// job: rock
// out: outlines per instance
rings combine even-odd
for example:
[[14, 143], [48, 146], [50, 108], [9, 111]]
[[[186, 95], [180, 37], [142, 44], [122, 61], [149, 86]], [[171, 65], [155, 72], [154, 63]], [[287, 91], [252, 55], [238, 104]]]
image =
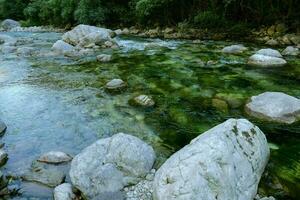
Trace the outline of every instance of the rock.
[[230, 107], [235, 109], [241, 107], [244, 103], [245, 98], [242, 96], [244, 95], [232, 93], [218, 93], [217, 95], [216, 93], [216, 98], [226, 101], [227, 103]]
[[7, 162], [8, 158], [8, 154], [2, 149], [0, 149], [0, 168], [2, 166]]
[[2, 34], [0, 34], [0, 43], [6, 46], [12, 46], [16, 45], [17, 41], [16, 39], [10, 36]]
[[284, 60], [284, 59], [276, 57], [267, 56], [259, 54], [255, 54], [251, 56], [248, 61], [248, 64], [258, 66], [267, 67], [271, 67], [282, 66], [288, 63]]
[[3, 45], [5, 46], [2, 46], [1, 50], [3, 54], [7, 54], [15, 52], [17, 49], [17, 48], [13, 46], [9, 46]]
[[267, 33], [269, 36], [273, 36], [275, 32], [276, 27], [273, 25], [271, 26], [267, 29]]
[[55, 186], [54, 193], [54, 200], [73, 200], [75, 198], [75, 194], [73, 193], [71, 184], [67, 183], [65, 183], [60, 185], [56, 187]]
[[157, 172], [154, 181], [154, 193], [153, 191], [154, 200], [180, 200], [203, 199], [207, 200], [224, 199], [236, 199], [251, 200], [255, 197], [260, 179], [268, 160], [270, 154], [266, 138], [261, 130], [246, 119], [230, 119], [225, 122], [207, 131], [196, 138], [183, 148], [171, 156], [160, 168]]
[[174, 29], [169, 27], [168, 27], [164, 29], [164, 33], [166, 34], [170, 34], [174, 32]]
[[273, 57], [282, 58], [282, 56], [279, 51], [273, 49], [267, 48], [269, 49], [262, 49], [256, 52], [256, 54], [267, 56]]
[[276, 32], [280, 33], [284, 33], [287, 29], [285, 25], [286, 24], [280, 23], [276, 25]]
[[299, 45], [300, 43], [300, 35], [291, 35], [289, 39], [290, 39], [291, 42], [295, 45]]
[[104, 44], [105, 46], [109, 48], [113, 46], [114, 44], [114, 43], [110, 41], [106, 41]]
[[6, 124], [1, 120], [0, 121], [0, 136], [4, 136], [3, 135], [5, 132], [7, 128]]
[[127, 28], [125, 28], [122, 30], [122, 34], [127, 35], [130, 33], [129, 29]]
[[267, 41], [266, 44], [271, 46], [275, 46], [279, 45], [279, 42], [277, 40], [271, 39]]
[[61, 40], [59, 40], [53, 44], [52, 49], [54, 52], [65, 55], [69, 55], [69, 56], [74, 54], [75, 50], [74, 46], [71, 45]]
[[281, 123], [292, 124], [300, 119], [300, 100], [296, 98], [281, 92], [266, 92], [257, 96], [253, 96], [250, 101], [245, 107], [247, 113], [252, 116], [261, 119], [269, 121], [277, 122]]
[[99, 140], [85, 149], [79, 154], [75, 156], [71, 164], [70, 177], [73, 185], [82, 192], [86, 198], [93, 198], [101, 194], [118, 192], [126, 186], [137, 183], [146, 176], [149, 171], [151, 170], [155, 160], [155, 154], [151, 146], [148, 145], [139, 139], [133, 136], [120, 133], [108, 138]]
[[115, 30], [116, 35], [121, 35], [123, 33], [121, 29], [116, 29], [118, 30]]
[[26, 57], [31, 56], [32, 56], [35, 50], [33, 47], [21, 47], [17, 49], [17, 55]]
[[117, 92], [123, 90], [127, 85], [123, 80], [119, 79], [114, 79], [110, 81], [106, 84], [106, 87], [105, 85], [106, 90], [113, 92]]
[[83, 25], [79, 25], [70, 31], [65, 33], [62, 37], [63, 41], [64, 41], [74, 46], [78, 45], [82, 47], [86, 46], [92, 43], [97, 44], [95, 45], [100, 45], [107, 41], [111, 41], [114, 33], [113, 31], [108, 29], [96, 27], [95, 26]]
[[11, 19], [7, 19], [5, 20], [1, 23], [1, 27], [6, 30], [9, 30], [13, 28], [21, 26], [20, 25], [20, 23], [14, 20]]
[[110, 55], [104, 54], [99, 55], [97, 56], [97, 60], [101, 62], [110, 62], [112, 60], [112, 56]]
[[220, 100], [222, 99], [218, 99], [214, 98], [216, 99], [212, 99], [212, 105], [215, 109], [216, 107], [216, 110], [223, 112], [226, 112], [224, 113], [228, 112], [228, 106], [226, 102], [227, 101]]
[[258, 199], [261, 200], [277, 200], [275, 198], [271, 196], [272, 197], [265, 197]]
[[151, 107], [155, 105], [155, 104], [154, 100], [150, 97], [146, 95], [140, 95], [134, 98], [133, 99], [131, 103], [131, 104], [144, 107]]
[[236, 54], [240, 54], [247, 50], [247, 49], [244, 45], [238, 44], [239, 45], [234, 45], [228, 46], [223, 48], [222, 51], [223, 53]]
[[296, 56], [300, 54], [300, 53], [299, 49], [292, 46], [287, 46], [289, 47], [285, 47], [287, 48], [283, 50], [282, 55], [289, 56]]
[[282, 44], [287, 45], [291, 45], [292, 43], [290, 40], [290, 36], [291, 35], [288, 34], [284, 35], [281, 39]]
[[55, 164], [66, 162], [68, 162], [72, 160], [72, 157], [69, 155], [63, 152], [57, 151], [51, 151], [49, 152], [44, 154], [39, 157], [38, 160], [40, 162], [50, 163]]

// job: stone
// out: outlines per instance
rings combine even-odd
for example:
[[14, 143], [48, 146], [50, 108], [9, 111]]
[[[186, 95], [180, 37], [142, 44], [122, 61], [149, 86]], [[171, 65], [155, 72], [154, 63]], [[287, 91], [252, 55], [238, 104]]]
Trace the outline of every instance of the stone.
[[7, 128], [6, 124], [1, 120], [0, 121], [0, 136], [4, 136], [3, 135], [5, 132]]
[[101, 54], [97, 56], [97, 60], [100, 62], [110, 62], [112, 60], [112, 56], [110, 55], [105, 54]]
[[300, 54], [300, 52], [298, 48], [291, 46], [286, 47], [283, 51], [282, 54], [282, 55], [289, 56], [296, 56]]
[[57, 151], [52, 151], [48, 152], [42, 155], [37, 159], [39, 162], [43, 162], [48, 163], [57, 164], [71, 161], [72, 159], [73, 158], [69, 155], [63, 152]]
[[220, 99], [218, 99], [214, 98], [213, 100], [212, 98], [212, 106], [217, 110], [225, 113], [228, 112], [228, 106], [227, 102]]
[[299, 45], [300, 43], [300, 35], [291, 35], [289, 39], [290, 39], [291, 42], [295, 45]]
[[288, 34], [284, 35], [281, 39], [282, 44], [287, 45], [291, 45], [292, 43], [290, 40], [290, 36], [291, 35]]
[[153, 198], [155, 200], [180, 200], [203, 199], [207, 200], [224, 199], [234, 199], [253, 200], [257, 192], [258, 185], [262, 174], [267, 163], [270, 153], [265, 135], [261, 130], [246, 119], [230, 119], [225, 122], [207, 131], [194, 139], [190, 143], [170, 157], [158, 170], [155, 176]]
[[122, 31], [122, 32], [124, 35], [128, 35], [130, 32], [128, 28], [124, 28]]
[[116, 29], [118, 30], [115, 30], [116, 35], [121, 35], [123, 33], [121, 29]]
[[97, 44], [95, 45], [100, 45], [107, 41], [111, 41], [114, 34], [113, 30], [103, 28], [95, 27], [96, 26], [82, 25], [82, 24], [75, 27], [75, 28], [70, 31], [66, 32], [62, 37], [63, 41], [70, 44], [74, 46], [78, 45], [82, 47], [86, 46], [92, 43]]
[[16, 47], [12, 46], [8, 46], [4, 45], [3, 47], [2, 45], [1, 51], [3, 54], [7, 54], [15, 52], [17, 49]]
[[280, 23], [276, 25], [276, 32], [280, 33], [284, 33], [287, 29], [285, 25], [286, 24]]
[[104, 44], [105, 46], [109, 48], [113, 46], [114, 44], [114, 43], [110, 41], [106, 41]]
[[18, 40], [13, 37], [7, 35], [1, 34], [0, 35], [0, 43], [6, 46], [12, 46], [16, 45], [17, 41]]
[[276, 27], [273, 25], [271, 26], [267, 29], [267, 33], [269, 36], [273, 36], [275, 32]]
[[75, 194], [73, 193], [71, 184], [67, 183], [65, 183], [60, 185], [56, 187], [55, 186], [54, 193], [54, 200], [73, 200], [75, 198]]
[[264, 120], [281, 123], [290, 124], [294, 123], [300, 119], [300, 99], [294, 97], [281, 92], [266, 92], [255, 96], [251, 97], [250, 102], [246, 104], [245, 109], [248, 114], [254, 117]]
[[119, 133], [108, 138], [101, 139], [89, 146], [76, 156], [74, 158], [71, 164], [70, 175], [71, 181], [73, 186], [80, 190], [85, 198], [92, 199], [99, 195], [107, 193], [113, 193], [121, 191], [126, 186], [137, 183], [144, 178], [147, 174], [151, 170], [155, 160], [155, 154], [153, 148], [136, 137], [122, 133]]
[[274, 39], [271, 39], [267, 41], [266, 44], [271, 46], [275, 46], [279, 45], [279, 42], [278, 41]]
[[52, 50], [57, 53], [65, 55], [70, 55], [74, 54], [75, 50], [74, 46], [71, 45], [67, 43], [62, 40], [59, 40], [55, 42], [52, 47]]
[[134, 98], [133, 99], [133, 104], [136, 105], [144, 107], [151, 107], [155, 105], [155, 104], [154, 100], [150, 97], [146, 95], [140, 95]]
[[114, 79], [110, 81], [106, 84], [106, 87], [105, 85], [106, 90], [113, 92], [121, 91], [122, 90], [125, 88], [126, 88], [127, 85], [123, 80], [119, 79]]
[[17, 49], [17, 55], [26, 57], [31, 56], [32, 56], [35, 50], [33, 47], [21, 47]]
[[0, 168], [2, 166], [7, 162], [8, 158], [8, 154], [2, 149], [0, 149]]
[[256, 54], [267, 56], [273, 57], [282, 58], [282, 56], [279, 51], [273, 49], [267, 48], [269, 49], [262, 49], [256, 52]]
[[7, 20], [2, 21], [1, 26], [4, 30], [9, 30], [16, 27], [20, 27], [20, 23], [14, 20], [10, 19], [5, 19]]
[[247, 50], [247, 49], [244, 45], [238, 44], [239, 45], [234, 45], [228, 46], [223, 48], [222, 51], [223, 53], [234, 54], [240, 54]]
[[254, 54], [249, 58], [248, 63], [250, 65], [265, 67], [272, 67], [283, 66], [287, 64], [287, 62], [282, 58], [274, 57], [258, 54]]

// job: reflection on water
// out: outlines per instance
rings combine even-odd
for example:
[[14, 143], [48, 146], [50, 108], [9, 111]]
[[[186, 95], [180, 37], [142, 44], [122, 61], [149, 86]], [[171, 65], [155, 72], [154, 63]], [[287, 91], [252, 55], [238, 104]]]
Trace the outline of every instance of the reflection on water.
[[[224, 55], [220, 51], [224, 46], [233, 43], [207, 41], [197, 44], [187, 41], [176, 41], [148, 40], [136, 38], [117, 38], [121, 50], [105, 50], [101, 52], [113, 54], [113, 60], [109, 63], [82, 62], [85, 58], [76, 59], [60, 57], [51, 57], [49, 53], [51, 45], [59, 38], [61, 34], [49, 33], [34, 34], [28, 33], [13, 33], [23, 41], [22, 46], [31, 46], [39, 50], [39, 54], [30, 58], [19, 58], [12, 54], [0, 56], [0, 118], [8, 124], [8, 130], [3, 139], [10, 158], [4, 170], [17, 175], [22, 174], [30, 165], [33, 160], [42, 153], [52, 150], [61, 150], [74, 155], [97, 139], [109, 136], [118, 132], [126, 132], [137, 136], [154, 146], [159, 158], [156, 164], [158, 166], [173, 152], [186, 144], [193, 138], [230, 117], [246, 117], [243, 110], [243, 106], [249, 97], [265, 91], [281, 91], [300, 98], [300, 63], [299, 58], [288, 58], [290, 65], [283, 68], [269, 69], [254, 68], [244, 64], [247, 59], [258, 47], [250, 44], [250, 50], [241, 56]], [[290, 157], [287, 163], [282, 162], [279, 168], [274, 165], [283, 153], [300, 152], [299, 142], [300, 124], [285, 126], [262, 122], [249, 118], [254, 122], [267, 134], [268, 140], [278, 145], [279, 150], [272, 153], [270, 171], [275, 177], [279, 177], [282, 183], [299, 181], [300, 174], [285, 177], [281, 174], [293, 174], [299, 167], [299, 157]], [[128, 100], [139, 94], [151, 95], [156, 102], [156, 107], [147, 109], [135, 108], [128, 105]], [[127, 82], [129, 86], [127, 90], [121, 94], [115, 95], [107, 94], [103, 88], [106, 82], [114, 78], [120, 78]], [[46, 196], [35, 194], [32, 188], [39, 187], [23, 183], [25, 190], [24, 196], [36, 196], [47, 200]], [[292, 141], [296, 145], [291, 149], [285, 145]], [[42, 187], [39, 191], [48, 190]], [[93, 60], [95, 55], [90, 56]], [[264, 182], [269, 183], [269, 179]]]

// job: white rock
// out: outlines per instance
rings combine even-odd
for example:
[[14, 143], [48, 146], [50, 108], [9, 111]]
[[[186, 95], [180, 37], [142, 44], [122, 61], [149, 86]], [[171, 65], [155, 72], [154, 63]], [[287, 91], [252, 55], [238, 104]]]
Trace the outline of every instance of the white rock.
[[246, 119], [230, 119], [225, 122], [207, 131], [196, 138], [183, 148], [170, 157], [161, 167], [157, 172], [154, 181], [154, 200], [189, 200], [193, 199], [206, 200], [213, 200], [217, 199], [224, 200], [253, 200], [257, 192], [258, 184], [269, 157], [269, 150], [265, 136], [261, 130]]
[[68, 162], [72, 160], [72, 157], [69, 155], [63, 152], [57, 151], [52, 151], [48, 152], [40, 156], [38, 159], [39, 162], [52, 163], [58, 164], [59, 163]]
[[71, 55], [75, 53], [75, 49], [74, 46], [71, 45], [61, 40], [59, 40], [53, 44], [52, 49], [54, 52], [59, 53], [66, 55]]
[[1, 41], [0, 43], [3, 43], [3, 45], [8, 46], [13, 46], [17, 43], [17, 39], [14, 38], [10, 36], [2, 34], [0, 34], [0, 41]]
[[10, 19], [7, 19], [5, 20], [1, 23], [1, 27], [5, 29], [5, 30], [9, 30], [13, 28], [21, 26], [20, 25], [20, 23], [14, 20]]
[[115, 90], [119, 90], [124, 88], [125, 86], [126, 88], [126, 84], [123, 80], [119, 79], [114, 79], [110, 81], [106, 84], [105, 88], [112, 91]]
[[60, 185], [56, 187], [55, 186], [54, 193], [54, 200], [73, 200], [75, 198], [75, 194], [73, 193], [71, 184], [67, 183], [65, 183]]
[[256, 54], [257, 54], [273, 57], [282, 58], [282, 56], [279, 51], [273, 49], [267, 48], [269, 49], [262, 49], [256, 52]]
[[146, 176], [146, 175], [152, 168], [155, 158], [155, 154], [151, 146], [148, 145], [139, 139], [133, 136], [120, 133], [108, 138], [99, 140], [85, 149], [79, 154], [75, 156], [71, 164], [70, 177], [73, 185], [81, 191], [84, 196], [91, 199], [99, 195], [107, 193], [114, 193], [120, 191], [126, 186], [136, 183]]
[[291, 46], [286, 47], [283, 51], [282, 54], [282, 55], [289, 56], [296, 56], [300, 54], [300, 52], [298, 48]]
[[111, 55], [103, 54], [97, 56], [97, 60], [101, 62], [107, 62], [111, 61], [112, 57]]
[[279, 43], [277, 40], [271, 39], [267, 41], [266, 44], [272, 46], [277, 46]]
[[296, 98], [280, 92], [266, 92], [256, 96], [251, 97], [251, 101], [246, 105], [246, 112], [250, 115], [262, 119], [275, 122], [291, 124], [299, 120], [300, 118], [300, 100]]
[[150, 97], [146, 95], [140, 95], [138, 96], [133, 99], [135, 104], [140, 105], [138, 106], [151, 107], [155, 105], [155, 104], [154, 100]]
[[33, 55], [33, 54], [35, 50], [33, 47], [21, 47], [17, 49], [17, 55], [21, 56], [25, 56], [25, 57]]
[[115, 30], [116, 35], [121, 35], [122, 34], [122, 30], [120, 29], [116, 29], [118, 30]]
[[273, 57], [259, 54], [255, 54], [251, 56], [248, 61], [248, 64], [257, 66], [268, 67], [273, 67], [282, 66], [288, 63], [284, 60], [284, 59], [276, 57]]
[[234, 45], [228, 46], [223, 48], [222, 51], [223, 53], [234, 54], [240, 54], [247, 50], [247, 49], [244, 45], [238, 44], [239, 45]]

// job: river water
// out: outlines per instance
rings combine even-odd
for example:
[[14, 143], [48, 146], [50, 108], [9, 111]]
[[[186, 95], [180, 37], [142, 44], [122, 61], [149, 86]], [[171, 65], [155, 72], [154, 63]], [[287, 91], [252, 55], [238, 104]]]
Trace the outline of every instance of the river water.
[[[183, 40], [174, 40], [144, 39], [132, 37], [117, 38], [120, 50], [102, 50], [96, 53], [108, 53], [113, 55], [113, 60], [108, 63], [95, 62], [96, 54], [78, 58], [68, 58], [51, 54], [51, 45], [61, 37], [61, 33], [31, 33], [3, 33], [18, 38], [19, 47], [32, 47], [36, 50], [33, 56], [25, 57], [13, 53], [0, 55], [0, 117], [9, 127], [1, 140], [6, 144], [4, 148], [10, 157], [2, 171], [15, 177], [21, 176], [30, 167], [33, 160], [43, 153], [53, 150], [59, 150], [75, 155], [99, 138], [107, 137], [119, 132], [132, 134], [151, 144], [158, 155], [157, 167], [169, 156], [198, 135], [229, 118], [247, 118], [260, 127], [267, 136], [271, 149], [271, 158], [260, 187], [260, 192], [269, 195], [274, 195], [279, 199], [299, 199], [300, 183], [300, 124], [281, 125], [264, 122], [251, 118], [244, 113], [243, 106], [251, 96], [267, 91], [279, 91], [300, 98], [300, 58], [291, 57], [287, 58], [289, 64], [281, 68], [259, 68], [246, 65], [247, 58], [257, 50], [263, 47], [255, 44], [245, 44], [249, 49], [245, 54], [237, 56], [221, 54], [221, 50], [224, 46], [234, 44], [232, 41], [203, 41], [199, 43]], [[52, 199], [52, 189], [33, 183], [22, 181], [15, 181], [23, 194], [13, 199]], [[143, 109], [130, 106], [127, 101], [138, 94], [146, 94], [152, 96], [156, 103], [154, 108]], [[120, 94], [111, 95], [105, 92], [104, 84], [114, 78], [121, 78], [129, 84], [127, 90]], [[223, 108], [212, 103], [215, 98], [225, 100], [229, 104], [228, 108]]]

